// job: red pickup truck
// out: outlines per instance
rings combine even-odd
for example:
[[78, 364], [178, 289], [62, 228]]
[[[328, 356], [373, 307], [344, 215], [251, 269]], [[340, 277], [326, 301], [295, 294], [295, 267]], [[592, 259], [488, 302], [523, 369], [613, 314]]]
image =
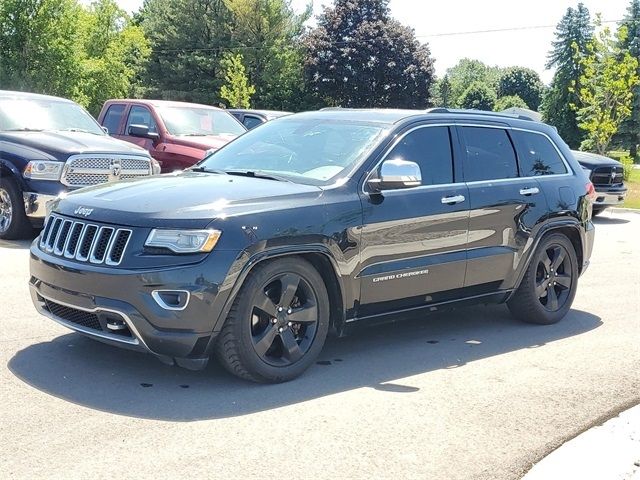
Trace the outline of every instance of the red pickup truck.
[[189, 167], [202, 160], [208, 150], [216, 150], [246, 131], [245, 127], [230, 114], [224, 110], [204, 105], [171, 101], [122, 99], [106, 101], [98, 118], [99, 122], [113, 137], [130, 142], [146, 149], [161, 164], [162, 174]]

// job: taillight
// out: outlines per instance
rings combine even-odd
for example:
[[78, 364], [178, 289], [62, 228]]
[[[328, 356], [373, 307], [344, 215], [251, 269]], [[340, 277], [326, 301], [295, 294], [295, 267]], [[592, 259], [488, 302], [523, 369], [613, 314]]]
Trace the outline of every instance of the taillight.
[[595, 188], [592, 182], [590, 180], [586, 185], [587, 192], [587, 196], [591, 202], [595, 201], [597, 196]]

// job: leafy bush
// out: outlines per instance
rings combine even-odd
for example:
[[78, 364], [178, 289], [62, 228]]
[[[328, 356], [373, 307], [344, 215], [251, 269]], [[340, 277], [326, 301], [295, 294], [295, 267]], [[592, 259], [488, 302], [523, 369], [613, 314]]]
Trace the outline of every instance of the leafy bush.
[[498, 98], [494, 106], [494, 110], [498, 112], [504, 111], [509, 108], [515, 107], [528, 109], [529, 107], [523, 99], [517, 95], [509, 95]]
[[624, 169], [623, 175], [625, 181], [629, 181], [632, 172], [634, 168], [634, 164], [633, 159], [629, 156], [625, 156], [619, 159], [622, 164]]

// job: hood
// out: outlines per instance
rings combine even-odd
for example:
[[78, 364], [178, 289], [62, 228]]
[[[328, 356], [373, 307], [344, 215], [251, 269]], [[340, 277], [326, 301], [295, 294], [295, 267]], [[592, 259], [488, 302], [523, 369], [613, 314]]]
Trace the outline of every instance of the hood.
[[318, 187], [265, 179], [194, 172], [185, 172], [177, 174], [167, 174], [139, 180], [124, 181], [85, 188], [72, 193], [61, 199], [54, 206], [54, 211], [71, 216], [79, 216], [74, 212], [79, 208], [92, 209], [90, 215], [82, 218], [95, 221], [127, 226], [150, 227], [159, 226], [193, 228], [203, 228], [216, 218], [226, 218], [238, 215], [253, 214], [268, 210], [296, 208], [310, 202], [315, 203], [324, 191]]
[[107, 135], [98, 135], [82, 132], [65, 132], [43, 131], [41, 132], [0, 132], [0, 139], [9, 142], [43, 152], [61, 161], [66, 160], [70, 155], [88, 152], [93, 153], [110, 153], [148, 155], [145, 150], [129, 143], [111, 137]]
[[173, 136], [173, 142], [174, 144], [187, 146], [197, 148], [204, 150], [213, 149], [218, 149], [225, 145], [237, 137], [237, 135], [229, 134], [220, 134], [222, 135], [202, 136]]
[[588, 168], [592, 168], [602, 166], [621, 166], [621, 163], [615, 160], [605, 156], [597, 154], [579, 151], [571, 150], [574, 157], [580, 164]]

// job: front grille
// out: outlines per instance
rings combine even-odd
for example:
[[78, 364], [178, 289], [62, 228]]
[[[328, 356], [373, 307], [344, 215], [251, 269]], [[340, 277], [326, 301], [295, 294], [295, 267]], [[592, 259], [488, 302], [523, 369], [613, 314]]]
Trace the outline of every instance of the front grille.
[[39, 241], [40, 248], [46, 252], [83, 262], [89, 262], [95, 264], [120, 265], [132, 234], [130, 229], [107, 226], [100, 226], [81, 221], [69, 219], [52, 213], [48, 219]]
[[591, 178], [592, 183], [596, 186], [607, 186], [618, 185], [623, 183], [623, 167], [619, 166], [607, 167], [598, 167], [594, 169], [592, 173]]
[[72, 187], [82, 187], [100, 184], [106, 182], [143, 177], [151, 175], [152, 169], [150, 160], [146, 158], [136, 157], [128, 157], [120, 155], [100, 154], [95, 154], [91, 155], [79, 155], [70, 157], [66, 163], [63, 172], [61, 182], [66, 185]]
[[44, 299], [44, 306], [51, 314], [64, 320], [86, 328], [101, 331], [103, 330], [100, 322], [98, 316], [94, 313], [65, 306], [46, 299]]

